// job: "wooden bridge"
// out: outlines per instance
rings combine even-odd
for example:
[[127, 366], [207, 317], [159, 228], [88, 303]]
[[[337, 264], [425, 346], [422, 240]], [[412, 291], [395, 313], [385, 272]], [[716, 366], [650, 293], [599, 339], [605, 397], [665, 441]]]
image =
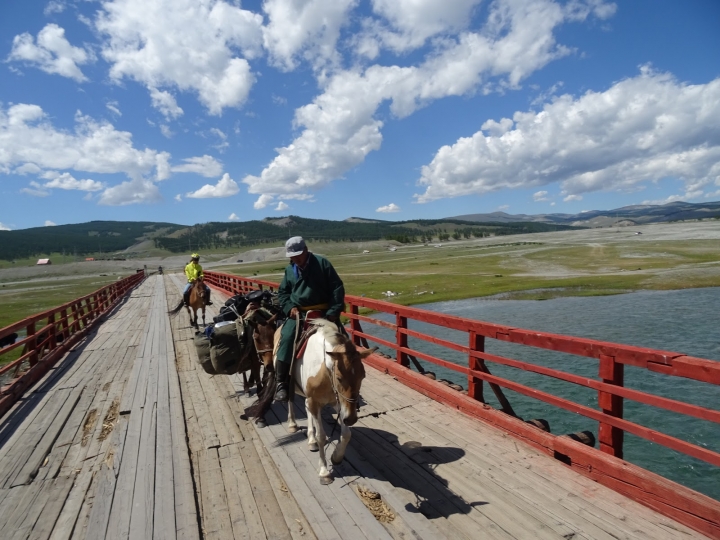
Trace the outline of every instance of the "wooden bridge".
[[[169, 320], [167, 310], [179, 301], [182, 282], [178, 276], [152, 276], [120, 284], [0, 331], [0, 338], [24, 327], [27, 335], [14, 346], [23, 356], [0, 370], [0, 376], [29, 363], [29, 368], [6, 384], [0, 395], [0, 532], [4, 540], [32, 538], [148, 538], [295, 538], [375, 539], [379, 538], [608, 539], [720, 538], [720, 503], [620, 460], [612, 443], [618, 435], [610, 429], [610, 451], [601, 452], [564, 437], [555, 437], [411, 371], [403, 365], [413, 353], [406, 345], [412, 330], [401, 331], [404, 313], [397, 320], [399, 363], [373, 356], [362, 389], [363, 404], [344, 463], [334, 469], [335, 483], [321, 487], [316, 473], [317, 455], [309, 452], [302, 432], [290, 436], [285, 429], [286, 407], [275, 403], [265, 429], [258, 429], [242, 415], [253, 398], [243, 394], [239, 376], [210, 376], [196, 368], [192, 331], [185, 314]], [[263, 284], [210, 273], [216, 307], [232, 292]], [[373, 339], [360, 328], [359, 306], [350, 302], [351, 327], [355, 341]], [[476, 357], [472, 378], [500, 385]], [[712, 383], [718, 366], [700, 363]], [[328, 413], [325, 428], [330, 434], [334, 422]], [[472, 333], [471, 344], [479, 345], [479, 334]], [[297, 408], [302, 425], [304, 407]], [[449, 399], [453, 391], [463, 400]]]

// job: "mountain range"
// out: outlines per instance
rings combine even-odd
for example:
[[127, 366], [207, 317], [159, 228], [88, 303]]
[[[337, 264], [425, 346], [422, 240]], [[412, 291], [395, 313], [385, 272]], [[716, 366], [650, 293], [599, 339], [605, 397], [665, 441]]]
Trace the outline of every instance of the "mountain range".
[[513, 215], [502, 212], [498, 212], [479, 214], [470, 214], [455, 216], [448, 219], [476, 222], [493, 222], [500, 223], [523, 222], [533, 222], [550, 223], [593, 228], [620, 225], [638, 225], [652, 223], [693, 220], [711, 218], [720, 219], [720, 202], [695, 203], [679, 202], [673, 202], [663, 205], [634, 205], [611, 210], [596, 210], [586, 211], [579, 214], [565, 214], [561, 213], [530, 215], [522, 214]]

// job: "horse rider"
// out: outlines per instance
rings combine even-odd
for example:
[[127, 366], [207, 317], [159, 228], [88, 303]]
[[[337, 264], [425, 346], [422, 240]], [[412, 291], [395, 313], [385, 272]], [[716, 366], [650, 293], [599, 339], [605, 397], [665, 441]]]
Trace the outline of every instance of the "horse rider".
[[286, 267], [284, 276], [278, 290], [278, 297], [282, 311], [288, 318], [281, 328], [281, 337], [277, 353], [276, 373], [277, 385], [274, 400], [284, 402], [288, 400], [288, 384], [294, 345], [295, 329], [298, 315], [302, 324], [304, 312], [317, 309], [323, 313], [324, 318], [337, 323], [345, 306], [344, 301], [345, 292], [343, 283], [331, 263], [326, 259], [309, 251], [303, 238], [298, 236], [289, 239], [285, 245], [286, 257], [290, 258], [290, 264]]
[[[183, 292], [183, 297], [186, 307], [189, 302], [189, 296], [190, 290], [195, 281], [204, 277], [203, 269], [199, 263], [200, 257], [198, 253], [192, 253], [190, 262], [185, 266], [185, 272], [188, 282]], [[205, 290], [205, 305], [212, 305], [210, 298], [210, 294], [211, 292], [209, 287], [203, 283]]]

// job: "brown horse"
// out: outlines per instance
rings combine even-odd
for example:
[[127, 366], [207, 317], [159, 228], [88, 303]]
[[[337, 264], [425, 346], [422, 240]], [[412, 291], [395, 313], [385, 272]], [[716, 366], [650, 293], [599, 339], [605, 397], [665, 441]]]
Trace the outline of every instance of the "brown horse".
[[[256, 396], [262, 395], [265, 387], [269, 384], [274, 387], [273, 359], [275, 323], [279, 313], [275, 313], [268, 319], [269, 311], [257, 309], [261, 306], [256, 303], [251, 303], [245, 312], [245, 319], [253, 325], [253, 343], [256, 354], [256, 360], [252, 364], [250, 371], [250, 379], [243, 371], [243, 384], [245, 395], [248, 395], [253, 384], [257, 386]], [[261, 414], [251, 415], [256, 417], [255, 423], [260, 427], [265, 427], [264, 415], [269, 405]], [[260, 373], [260, 367], [264, 369], [261, 377]]]
[[[202, 309], [202, 322], [204, 327], [206, 325], [205, 318], [205, 311], [206, 307], [205, 298], [205, 286], [202, 278], [198, 278], [192, 285], [189, 292], [189, 298], [187, 308], [188, 313], [190, 317], [190, 324], [198, 330], [198, 318], [197, 311]], [[167, 313], [172, 316], [177, 315], [184, 305], [184, 299], [181, 298], [180, 303], [172, 310]]]

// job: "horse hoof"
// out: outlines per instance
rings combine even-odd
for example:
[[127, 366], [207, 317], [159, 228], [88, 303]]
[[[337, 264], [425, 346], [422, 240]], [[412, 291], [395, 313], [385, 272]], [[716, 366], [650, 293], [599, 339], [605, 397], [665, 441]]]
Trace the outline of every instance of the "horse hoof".
[[317, 452], [319, 451], [319, 447], [317, 443], [308, 443], [308, 447], [311, 452]]
[[263, 428], [267, 427], [267, 424], [265, 420], [263, 419], [257, 419], [255, 423], [258, 428]]
[[290, 433], [294, 433], [298, 432], [299, 428], [295, 425], [296, 426], [289, 426], [287, 427], [287, 431]]
[[322, 476], [324, 477], [320, 477], [320, 484], [323, 485], [328, 485], [332, 483], [334, 479], [332, 476]]

